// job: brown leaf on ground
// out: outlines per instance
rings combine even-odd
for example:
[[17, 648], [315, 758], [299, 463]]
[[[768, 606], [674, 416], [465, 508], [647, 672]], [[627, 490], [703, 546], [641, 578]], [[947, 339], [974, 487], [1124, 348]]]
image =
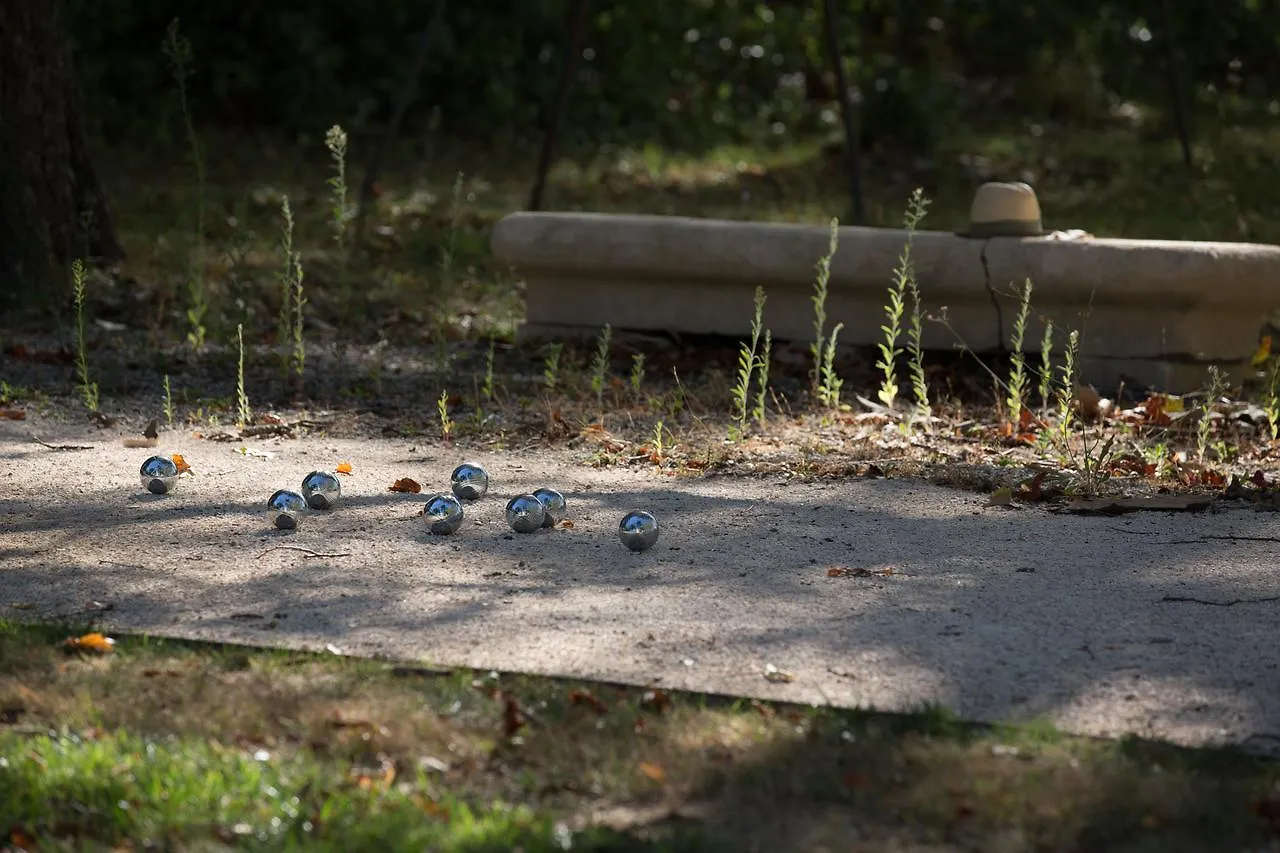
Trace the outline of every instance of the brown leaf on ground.
[[27, 415], [25, 411], [20, 409], [6, 408], [0, 408], [0, 419], [15, 420], [25, 420]]
[[660, 714], [669, 709], [672, 705], [672, 701], [666, 692], [660, 689], [647, 690], [643, 693], [640, 705], [641, 708], [647, 710]]
[[414, 480], [409, 478], [400, 478], [387, 489], [392, 492], [417, 494], [421, 492], [421, 485]]
[[832, 567], [827, 570], [826, 576], [830, 578], [843, 577], [868, 577], [873, 574], [869, 569], [858, 567]]
[[588, 707], [600, 715], [608, 714], [608, 707], [605, 703], [588, 690], [573, 690], [569, 696], [571, 706], [584, 706]]
[[347, 462], [341, 462], [337, 465], [335, 470], [337, 474], [341, 474], [348, 475], [352, 474], [353, 469], [351, 463]]
[[115, 640], [97, 632], [93, 632], [81, 636], [66, 639], [63, 643], [64, 648], [70, 653], [93, 654], [107, 654], [114, 650]]
[[1019, 484], [1015, 496], [1025, 502], [1039, 502], [1052, 499], [1062, 494], [1060, 489], [1044, 489], [1044, 482], [1047, 476], [1048, 471], [1039, 471], [1031, 478]]
[[665, 771], [661, 766], [647, 762], [641, 762], [637, 767], [638, 771], [655, 783], [661, 784], [666, 780]]
[[525, 716], [515, 699], [509, 696], [504, 696], [503, 721], [503, 734], [508, 738], [514, 736], [525, 724]]
[[187, 463], [182, 455], [174, 453], [171, 458], [178, 470], [179, 475], [180, 474], [191, 472], [191, 466]]
[[1126, 498], [1077, 499], [1066, 504], [1065, 508], [1067, 512], [1082, 514], [1100, 514], [1113, 515], [1141, 511], [1201, 511], [1208, 508], [1215, 500], [1214, 496], [1192, 495], [1155, 495]]

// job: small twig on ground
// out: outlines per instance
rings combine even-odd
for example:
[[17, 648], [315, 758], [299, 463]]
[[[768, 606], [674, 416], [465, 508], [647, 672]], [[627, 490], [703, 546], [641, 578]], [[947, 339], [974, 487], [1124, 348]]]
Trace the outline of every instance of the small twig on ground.
[[73, 451], [94, 449], [94, 446], [88, 445], [56, 445], [50, 444], [44, 441], [34, 434], [31, 437], [34, 442], [48, 449], [56, 451]]
[[330, 558], [351, 556], [349, 552], [335, 553], [321, 553], [304, 547], [289, 545], [278, 545], [267, 549], [258, 555], [255, 559], [260, 559], [267, 554], [279, 550], [290, 550], [304, 553], [304, 558]]
[[1211, 606], [1229, 607], [1241, 604], [1258, 604], [1280, 602], [1280, 596], [1276, 596], [1252, 598], [1240, 598], [1221, 601], [1206, 600], [1193, 597], [1177, 596], [1164, 596], [1160, 601], [1165, 602], [1194, 603]]

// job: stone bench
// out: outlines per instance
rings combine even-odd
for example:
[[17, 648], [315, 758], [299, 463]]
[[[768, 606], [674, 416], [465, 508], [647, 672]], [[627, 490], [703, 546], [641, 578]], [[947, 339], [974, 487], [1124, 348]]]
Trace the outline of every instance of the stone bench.
[[[1245, 374], [1264, 318], [1280, 307], [1280, 247], [1254, 244], [1075, 238], [1060, 236], [971, 238], [925, 230], [916, 234], [913, 255], [925, 311], [936, 315], [943, 307], [955, 334], [938, 322], [924, 323], [926, 349], [954, 349], [958, 335], [971, 350], [990, 353], [1008, 342], [1018, 306], [1015, 291], [1027, 277], [1033, 281], [1032, 315], [1027, 324], [1026, 351], [1038, 351], [1044, 315], [1053, 319], [1059, 351], [1070, 328], [1081, 331], [1081, 369], [1084, 380], [1109, 389], [1124, 381], [1182, 393], [1202, 386], [1208, 364], [1217, 364], [1238, 380]], [[742, 336], [750, 333], [753, 288], [762, 284], [768, 295], [764, 322], [778, 340], [811, 341], [813, 328], [812, 292], [816, 261], [828, 250], [829, 230], [823, 226], [711, 220], [664, 216], [521, 212], [504, 217], [493, 230], [492, 248], [526, 283], [527, 317], [521, 334], [532, 337], [594, 334], [607, 322], [616, 329]], [[881, 341], [886, 294], [906, 238], [904, 230], [842, 226], [827, 299], [828, 328], [842, 321], [841, 343], [868, 346]]]

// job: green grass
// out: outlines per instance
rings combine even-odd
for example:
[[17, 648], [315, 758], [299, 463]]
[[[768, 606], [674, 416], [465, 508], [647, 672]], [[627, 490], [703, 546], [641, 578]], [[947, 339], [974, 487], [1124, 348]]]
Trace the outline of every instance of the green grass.
[[1044, 724], [986, 727], [969, 724], [936, 707], [904, 716], [833, 710], [637, 688], [126, 636], [104, 657], [63, 654], [58, 643], [83, 627], [0, 622], [0, 826], [49, 850], [124, 846], [178, 849], [331, 850], [560, 850], [569, 836], [574, 850], [845, 850], [856, 835], [868, 851], [945, 845], [945, 849], [984, 851], [1018, 838], [1017, 849], [1227, 850], [1261, 846], [1276, 829], [1259, 816], [1277, 796], [1278, 765], [1225, 750], [1187, 750], [1140, 740], [1111, 741], [1069, 737]]

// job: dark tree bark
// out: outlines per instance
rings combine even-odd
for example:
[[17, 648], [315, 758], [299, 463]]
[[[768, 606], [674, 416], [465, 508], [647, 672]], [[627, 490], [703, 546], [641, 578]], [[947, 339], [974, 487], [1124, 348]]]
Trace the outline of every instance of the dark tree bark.
[[32, 302], [58, 300], [67, 294], [68, 266], [76, 258], [99, 263], [123, 259], [108, 206], [91, 158], [81, 113], [81, 97], [74, 72], [69, 44], [61, 23], [60, 3], [55, 0], [0, 0], [0, 302]]

